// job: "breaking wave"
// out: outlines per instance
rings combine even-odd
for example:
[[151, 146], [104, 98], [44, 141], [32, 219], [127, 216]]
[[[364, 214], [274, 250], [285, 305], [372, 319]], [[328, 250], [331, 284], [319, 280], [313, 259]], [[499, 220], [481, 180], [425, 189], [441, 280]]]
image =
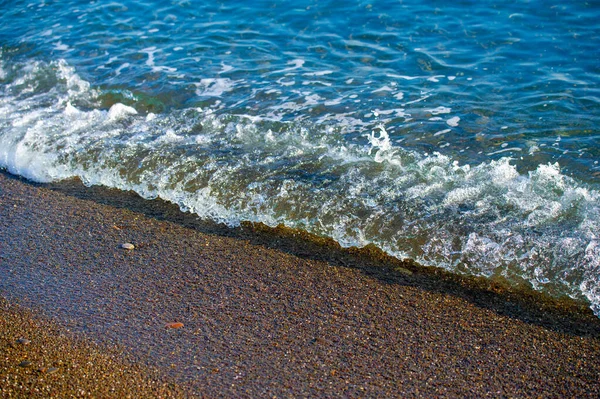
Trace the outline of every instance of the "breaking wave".
[[[600, 192], [562, 173], [558, 163], [541, 164], [522, 174], [508, 157], [472, 165], [462, 164], [446, 155], [403, 148], [388, 133], [385, 122], [359, 127], [361, 134], [348, 134], [349, 119], [320, 121], [300, 120], [282, 121], [267, 117], [234, 114], [222, 109], [191, 107], [154, 114], [121, 93], [119, 102], [109, 100], [114, 92], [91, 87], [63, 60], [51, 62], [29, 62], [17, 68], [0, 67], [0, 166], [13, 173], [41, 182], [79, 177], [86, 185], [102, 185], [135, 192], [147, 199], [160, 197], [204, 218], [234, 226], [243, 221], [261, 222], [269, 226], [284, 225], [335, 239], [343, 246], [362, 246], [373, 244], [395, 256], [465, 274], [490, 277], [501, 276], [514, 283], [526, 283], [551, 295], [587, 299], [596, 315], [600, 315]], [[227, 82], [207, 80], [198, 84], [198, 90], [227, 91]], [[448, 112], [444, 107], [431, 110], [439, 114]]]

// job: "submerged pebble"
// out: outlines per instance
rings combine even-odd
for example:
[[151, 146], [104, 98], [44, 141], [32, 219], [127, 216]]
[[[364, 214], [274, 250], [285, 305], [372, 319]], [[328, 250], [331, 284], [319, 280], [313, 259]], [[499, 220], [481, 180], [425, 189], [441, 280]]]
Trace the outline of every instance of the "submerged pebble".
[[413, 272], [405, 268], [401, 267], [397, 266], [399, 267], [395, 267], [394, 270], [400, 273], [407, 275], [412, 275], [413, 273]]
[[121, 243], [121, 248], [129, 250], [132, 250], [136, 247], [133, 244], [129, 243], [123, 243], [122, 245]]

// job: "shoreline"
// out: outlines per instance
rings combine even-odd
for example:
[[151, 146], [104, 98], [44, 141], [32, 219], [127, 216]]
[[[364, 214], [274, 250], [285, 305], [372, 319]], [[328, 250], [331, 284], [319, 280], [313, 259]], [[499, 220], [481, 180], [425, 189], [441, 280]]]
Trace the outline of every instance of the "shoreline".
[[[600, 320], [580, 302], [553, 299], [528, 290], [520, 292], [483, 279], [467, 278], [396, 260], [375, 249], [343, 249], [332, 242], [285, 229], [246, 225], [234, 230], [201, 221], [162, 201], [146, 201], [135, 195], [99, 187], [88, 188], [76, 181], [37, 185], [1, 171], [0, 186], [0, 296], [51, 320], [76, 335], [102, 345], [118, 346], [141, 367], [157, 368], [162, 376], [203, 397], [300, 396], [399, 396], [403, 397], [458, 396], [593, 396], [600, 388]], [[183, 322], [181, 329], [164, 329], [168, 322]], [[137, 246], [130, 252], [119, 247], [125, 241]]]
[[370, 276], [389, 282], [395, 281], [442, 293], [457, 295], [479, 306], [529, 322], [538, 323], [548, 328], [571, 333], [578, 331], [582, 334], [600, 335], [600, 318], [594, 315], [587, 301], [580, 301], [567, 297], [557, 298], [529, 287], [526, 283], [516, 286], [499, 279], [462, 275], [431, 266], [423, 266], [411, 260], [401, 260], [386, 253], [373, 245], [362, 248], [344, 248], [332, 239], [317, 236], [305, 231], [300, 231], [281, 226], [273, 228], [260, 223], [243, 223], [240, 227], [232, 228], [211, 221], [201, 220], [194, 214], [181, 212], [177, 205], [160, 199], [146, 200], [133, 191], [128, 192], [100, 186], [85, 187], [78, 179], [47, 184], [25, 182], [80, 199], [93, 201], [119, 209], [126, 209], [153, 219], [175, 223], [206, 234], [233, 238], [293, 255], [303, 259], [326, 262], [331, 265], [356, 269]]

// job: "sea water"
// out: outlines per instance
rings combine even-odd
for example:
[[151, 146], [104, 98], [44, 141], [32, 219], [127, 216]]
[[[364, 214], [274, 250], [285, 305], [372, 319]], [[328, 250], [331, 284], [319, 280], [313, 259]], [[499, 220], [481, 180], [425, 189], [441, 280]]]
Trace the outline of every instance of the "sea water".
[[116, 1], [0, 0], [0, 167], [33, 180], [45, 182], [77, 177], [87, 184], [134, 190], [146, 199], [161, 197], [200, 217], [234, 226], [244, 221], [288, 226], [335, 239], [343, 246], [376, 245], [390, 254], [463, 274], [502, 278], [514, 284], [526, 284], [551, 295], [585, 299], [600, 316], [600, 4], [595, 1], [424, 1], [420, 0], [344, 1]]

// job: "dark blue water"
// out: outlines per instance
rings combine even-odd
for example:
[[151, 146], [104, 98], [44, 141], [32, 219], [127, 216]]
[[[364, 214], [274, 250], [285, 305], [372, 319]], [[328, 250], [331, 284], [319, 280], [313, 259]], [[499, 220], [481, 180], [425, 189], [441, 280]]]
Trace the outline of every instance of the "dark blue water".
[[255, 2], [133, 1], [98, 2], [58, 1], [0, 2], [0, 166], [39, 182], [79, 177], [86, 183], [134, 190], [148, 198], [163, 197], [202, 217], [233, 225], [245, 220], [285, 225], [332, 237], [344, 246], [374, 244], [392, 254], [458, 272], [524, 283], [549, 293], [588, 300], [597, 315], [600, 311], [600, 153], [600, 2], [519, 1], [510, 3], [493, 1], [384, 1], [375, 2]]

